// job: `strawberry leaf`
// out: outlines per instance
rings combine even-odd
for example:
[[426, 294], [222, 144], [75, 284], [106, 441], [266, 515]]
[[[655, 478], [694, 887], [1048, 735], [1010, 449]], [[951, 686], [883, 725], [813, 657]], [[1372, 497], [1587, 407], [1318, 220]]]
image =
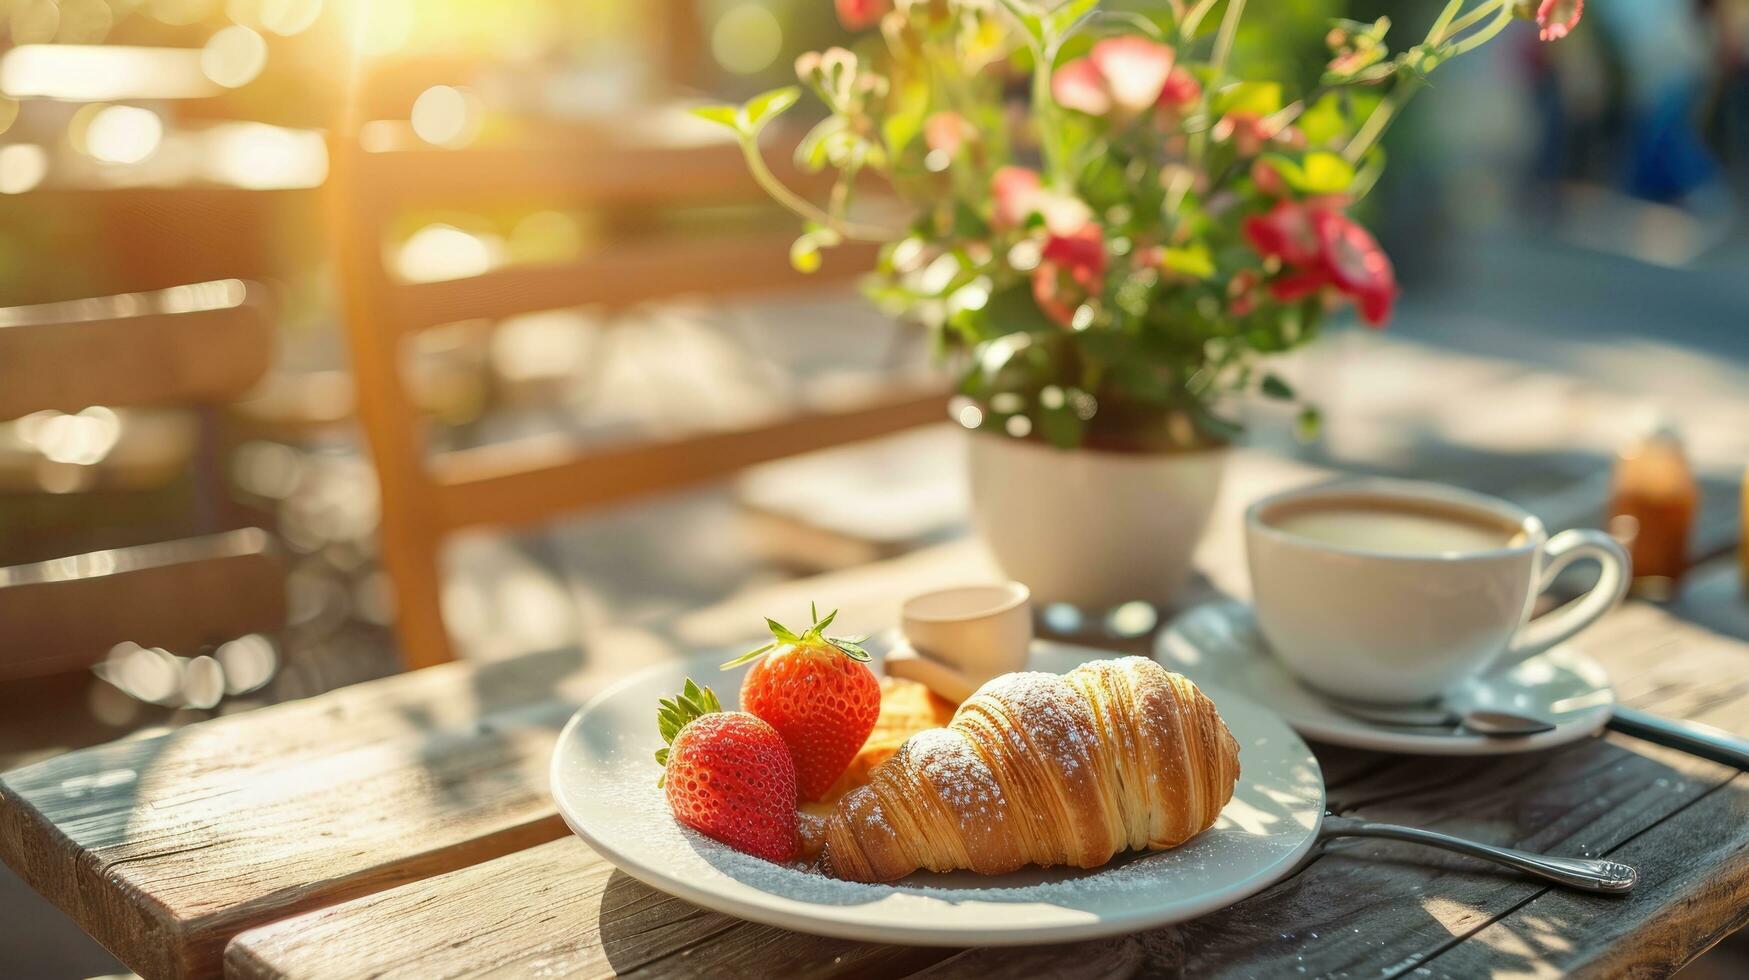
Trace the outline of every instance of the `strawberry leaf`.
[[855, 641], [843, 638], [828, 638], [828, 642], [837, 649], [858, 662], [866, 663], [870, 662], [872, 658], [871, 654]]
[[766, 620], [769, 630], [778, 641], [791, 644], [800, 642], [801, 638], [783, 625], [768, 617]]
[[777, 647], [779, 643], [770, 643], [749, 652], [721, 665], [720, 669], [729, 669], [754, 660]]

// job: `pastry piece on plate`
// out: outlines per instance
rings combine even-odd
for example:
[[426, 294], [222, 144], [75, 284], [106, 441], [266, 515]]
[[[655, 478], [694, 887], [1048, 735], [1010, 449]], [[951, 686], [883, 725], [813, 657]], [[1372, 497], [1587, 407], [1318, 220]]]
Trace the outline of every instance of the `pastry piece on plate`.
[[1123, 850], [1175, 848], [1212, 825], [1230, 798], [1239, 773], [1238, 746], [1210, 700], [1185, 678], [1141, 656], [1086, 663], [1063, 675], [1035, 672], [1008, 673], [989, 682], [957, 710], [948, 727], [918, 732], [872, 772], [868, 784], [843, 797], [825, 823], [822, 866], [836, 877], [869, 882], [896, 880], [920, 869], [942, 872], [966, 868], [984, 874], [1008, 873], [1026, 865], [1096, 867]]
[[847, 793], [867, 783], [870, 773], [894, 754], [904, 741], [918, 732], [947, 725], [953, 716], [957, 704], [936, 694], [923, 684], [901, 678], [883, 677], [880, 681], [880, 711], [871, 733], [861, 749], [821, 801], [826, 804], [819, 812], [830, 812], [830, 806]]

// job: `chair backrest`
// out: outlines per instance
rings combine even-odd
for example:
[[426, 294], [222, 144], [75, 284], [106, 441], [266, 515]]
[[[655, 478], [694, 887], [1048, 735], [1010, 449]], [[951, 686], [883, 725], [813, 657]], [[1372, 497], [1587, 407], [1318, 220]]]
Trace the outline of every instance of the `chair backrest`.
[[[0, 310], [0, 420], [48, 411], [72, 414], [92, 406], [209, 406], [232, 400], [256, 382], [271, 364], [274, 339], [259, 288], [234, 279], [72, 302]], [[286, 582], [266, 533], [247, 529], [182, 540], [109, 550], [0, 569], [0, 679], [72, 669], [93, 664], [123, 640], [183, 651], [284, 625]]]
[[[630, 144], [606, 131], [557, 129], [511, 149], [366, 149], [357, 139], [341, 138], [331, 153], [331, 214], [358, 394], [358, 412], [375, 457], [382, 497], [383, 561], [396, 589], [397, 626], [406, 663], [416, 668], [452, 658], [441, 613], [439, 566], [442, 539], [452, 531], [475, 526], [524, 524], [720, 478], [746, 466], [940, 420], [945, 416], [946, 391], [937, 385], [910, 385], [886, 391], [850, 405], [796, 411], [761, 425], [586, 451], [563, 439], [538, 438], [428, 455], [421, 420], [401, 373], [400, 341], [416, 331], [468, 319], [492, 320], [525, 312], [572, 306], [622, 308], [672, 297], [743, 295], [797, 288], [808, 282], [790, 268], [789, 250], [794, 234], [787, 220], [764, 222], [766, 229], [735, 236], [650, 235], [633, 238], [570, 263], [493, 270], [468, 278], [416, 283], [397, 280], [382, 263], [385, 228], [407, 207], [483, 205], [511, 200], [578, 204], [645, 223], [658, 209], [765, 202], [733, 141]], [[844, 279], [872, 265], [872, 247], [837, 249], [817, 277]], [[802, 183], [807, 178], [788, 168], [782, 176]]]

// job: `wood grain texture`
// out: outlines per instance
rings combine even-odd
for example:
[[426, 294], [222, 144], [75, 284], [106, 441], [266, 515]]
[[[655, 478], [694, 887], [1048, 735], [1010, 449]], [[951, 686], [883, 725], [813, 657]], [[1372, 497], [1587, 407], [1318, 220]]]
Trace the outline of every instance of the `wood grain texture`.
[[[391, 976], [647, 973], [678, 976], [1117, 976], [1474, 975], [1496, 969], [1553, 975], [1564, 971], [1669, 973], [1743, 922], [1749, 881], [1749, 790], [1726, 768], [1613, 735], [1538, 754], [1476, 759], [1423, 759], [1317, 746], [1334, 809], [1554, 854], [1613, 855], [1642, 866], [1646, 884], [1626, 898], [1563, 893], [1472, 860], [1390, 841], [1335, 841], [1291, 879], [1233, 908], [1184, 925], [1104, 941], [1030, 949], [937, 950], [873, 945], [801, 935], [708, 912], [645, 887], [607, 867], [579, 841], [569, 840], [244, 933], [229, 947], [226, 966], [234, 977], [306, 978], [379, 971]], [[1607, 622], [1593, 647], [1623, 679], [1624, 695], [1640, 707], [1749, 731], [1749, 692], [1730, 693], [1749, 658], [1749, 642], [1673, 618], [1663, 610], [1636, 605]], [[481, 907], [506, 913], [482, 920]]]
[[197, 538], [111, 550], [0, 569], [0, 622], [6, 625], [0, 640], [0, 679], [47, 674], [88, 666], [102, 659], [115, 644], [125, 641], [180, 650], [196, 650], [254, 632], [271, 632], [284, 626], [286, 613], [285, 571], [267, 535], [256, 528]]
[[149, 977], [215, 975], [224, 943], [243, 928], [533, 846], [564, 834], [545, 789], [545, 770], [557, 729], [602, 677], [582, 668], [576, 651], [519, 661], [515, 670], [451, 666], [347, 688], [329, 695], [211, 721], [157, 737], [120, 741], [0, 775], [0, 858], [134, 969]]
[[274, 339], [259, 288], [234, 281], [179, 286], [170, 290], [0, 310], [0, 419], [12, 419], [38, 410], [77, 412], [89, 406], [216, 404], [237, 398], [260, 378], [272, 362]]

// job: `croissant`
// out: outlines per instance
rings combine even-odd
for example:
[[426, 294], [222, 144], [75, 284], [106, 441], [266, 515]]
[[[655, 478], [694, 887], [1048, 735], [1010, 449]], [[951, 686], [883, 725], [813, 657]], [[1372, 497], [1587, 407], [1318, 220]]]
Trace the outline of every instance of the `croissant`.
[[1063, 675], [1033, 672], [1007, 674], [989, 681], [960, 706], [947, 727], [918, 732], [872, 772], [869, 782], [843, 798], [826, 821], [821, 865], [829, 875], [862, 882], [892, 881], [922, 869], [938, 872], [967, 869], [984, 874], [1007, 873], [1029, 864], [1097, 867], [1122, 850], [1176, 847], [1209, 827], [1230, 799], [1239, 773], [1238, 746], [1209, 699], [1188, 680], [1143, 657], [1086, 663]]

